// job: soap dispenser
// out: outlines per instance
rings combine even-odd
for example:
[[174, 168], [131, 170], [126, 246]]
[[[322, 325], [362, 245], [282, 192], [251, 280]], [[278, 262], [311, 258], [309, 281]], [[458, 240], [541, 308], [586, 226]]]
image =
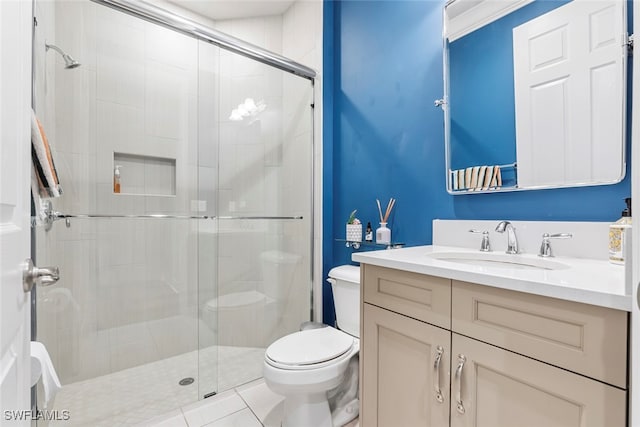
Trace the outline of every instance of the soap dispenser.
[[631, 198], [625, 198], [626, 208], [622, 211], [621, 218], [609, 226], [609, 262], [616, 264], [624, 264], [625, 260], [625, 240], [626, 234], [631, 227], [632, 222], [631, 209]]

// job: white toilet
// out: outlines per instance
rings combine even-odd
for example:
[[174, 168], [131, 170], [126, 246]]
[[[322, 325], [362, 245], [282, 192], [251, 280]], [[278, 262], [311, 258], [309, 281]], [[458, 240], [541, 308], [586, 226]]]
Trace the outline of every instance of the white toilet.
[[282, 427], [336, 427], [347, 423], [358, 415], [359, 403], [354, 390], [352, 394], [340, 392], [340, 395], [354, 396], [351, 400], [345, 402], [343, 398], [332, 413], [327, 392], [343, 384], [354, 389], [353, 383], [357, 384], [357, 356], [359, 352], [360, 294], [360, 272], [358, 267], [347, 265], [334, 268], [330, 271], [328, 281], [332, 284], [338, 329], [327, 327], [305, 330], [293, 333], [279, 339], [266, 349], [263, 371], [265, 381], [269, 388], [276, 393], [285, 396]]

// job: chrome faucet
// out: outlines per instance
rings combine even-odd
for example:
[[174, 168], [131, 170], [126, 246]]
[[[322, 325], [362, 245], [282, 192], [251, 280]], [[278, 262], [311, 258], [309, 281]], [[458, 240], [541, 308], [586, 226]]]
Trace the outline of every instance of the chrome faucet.
[[511, 254], [519, 254], [519, 248], [515, 231], [515, 227], [508, 221], [501, 221], [496, 227], [495, 231], [501, 233], [507, 232], [507, 246], [506, 253]]
[[537, 256], [544, 257], [554, 257], [550, 242], [550, 239], [565, 239], [573, 237], [571, 233], [562, 233], [552, 234], [544, 233], [542, 236], [542, 242], [540, 250]]
[[481, 244], [480, 251], [485, 252], [489, 252], [491, 251], [491, 247], [489, 239], [489, 232], [485, 230], [479, 231], [481, 230], [471, 229], [470, 228], [469, 232], [472, 233], [482, 234], [483, 238]]

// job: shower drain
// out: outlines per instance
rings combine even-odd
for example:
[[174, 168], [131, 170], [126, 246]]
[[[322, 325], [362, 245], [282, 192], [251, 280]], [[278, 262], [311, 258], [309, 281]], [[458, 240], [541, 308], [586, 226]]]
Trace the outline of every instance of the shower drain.
[[194, 382], [194, 378], [190, 377], [186, 377], [188, 378], [184, 378], [179, 381], [179, 385], [184, 386], [192, 384]]

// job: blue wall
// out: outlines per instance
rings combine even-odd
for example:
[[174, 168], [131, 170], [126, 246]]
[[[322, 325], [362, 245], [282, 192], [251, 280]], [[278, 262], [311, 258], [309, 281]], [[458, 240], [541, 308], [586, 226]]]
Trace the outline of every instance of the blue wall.
[[[365, 223], [370, 220], [375, 227], [377, 216], [376, 197], [385, 203], [391, 197], [398, 199], [390, 223], [394, 241], [401, 241], [410, 246], [431, 244], [432, 240], [431, 223], [434, 218], [457, 219], [565, 220], [574, 221], [615, 221], [624, 207], [623, 198], [630, 196], [630, 183], [628, 178], [618, 185], [506, 193], [450, 196], [445, 189], [443, 111], [433, 106], [433, 101], [443, 96], [442, 49], [442, 8], [445, 0], [324, 1], [324, 124], [323, 264], [325, 277], [331, 267], [351, 262], [352, 251], [334, 239], [343, 237], [347, 217], [353, 209], [358, 209], [358, 217]], [[330, 288], [324, 283], [324, 321], [332, 324], [334, 315]]]

